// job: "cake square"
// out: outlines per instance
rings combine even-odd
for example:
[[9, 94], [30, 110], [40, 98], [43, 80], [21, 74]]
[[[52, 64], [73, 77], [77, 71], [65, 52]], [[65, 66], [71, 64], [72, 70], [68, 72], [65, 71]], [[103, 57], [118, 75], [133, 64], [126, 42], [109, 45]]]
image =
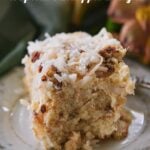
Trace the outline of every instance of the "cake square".
[[110, 137], [121, 138], [126, 136], [128, 132], [128, 128], [131, 121], [131, 117], [124, 107], [126, 100], [126, 95], [134, 93], [134, 83], [130, 77], [130, 72], [128, 66], [124, 63], [123, 58], [127, 50], [123, 48], [118, 40], [114, 39], [112, 35], [103, 28], [97, 35], [92, 36], [84, 32], [64, 33], [57, 34], [51, 38], [47, 33], [45, 40], [41, 41], [29, 42], [28, 49], [28, 55], [25, 56], [22, 62], [25, 66], [25, 83], [30, 95], [30, 106], [32, 113], [32, 120], [33, 130], [36, 136], [42, 143], [46, 149], [67, 150], [76, 150], [81, 149], [85, 150], [92, 149], [92, 141], [104, 139]]

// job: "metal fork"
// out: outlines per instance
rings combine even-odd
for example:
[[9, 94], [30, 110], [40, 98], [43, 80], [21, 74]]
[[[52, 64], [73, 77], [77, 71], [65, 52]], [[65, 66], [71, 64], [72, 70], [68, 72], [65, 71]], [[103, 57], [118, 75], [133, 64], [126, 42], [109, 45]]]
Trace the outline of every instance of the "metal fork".
[[133, 81], [134, 80], [137, 87], [140, 86], [138, 87], [143, 87], [149, 89], [150, 89], [150, 80], [147, 80], [147, 79], [136, 76], [132, 76]]

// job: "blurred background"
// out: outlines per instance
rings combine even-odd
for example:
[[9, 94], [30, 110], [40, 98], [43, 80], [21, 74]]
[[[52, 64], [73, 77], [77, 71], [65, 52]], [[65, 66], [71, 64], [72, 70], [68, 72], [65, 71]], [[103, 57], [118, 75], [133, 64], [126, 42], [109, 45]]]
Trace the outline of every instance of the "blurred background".
[[150, 65], [150, 0], [0, 0], [0, 76], [1, 76], [15, 66], [20, 64], [22, 58], [26, 52], [27, 42], [31, 40], [40, 39], [44, 38], [45, 31], [51, 35], [61, 32], [85, 31], [93, 35], [97, 33], [102, 27], [106, 27], [108, 31], [112, 32], [113, 35], [120, 40], [124, 47], [126, 47], [128, 51], [128, 57], [129, 57], [147, 65]]

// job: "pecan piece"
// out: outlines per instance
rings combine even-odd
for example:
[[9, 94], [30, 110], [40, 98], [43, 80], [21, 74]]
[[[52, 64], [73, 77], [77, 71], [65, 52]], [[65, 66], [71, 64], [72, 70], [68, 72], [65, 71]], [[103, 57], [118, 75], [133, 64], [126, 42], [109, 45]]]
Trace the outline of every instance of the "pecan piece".
[[37, 60], [38, 60], [40, 56], [40, 52], [33, 52], [31, 56], [31, 60], [33, 63]]
[[57, 82], [59, 83], [55, 84], [55, 87], [57, 90], [61, 90], [62, 86], [62, 82]]
[[56, 90], [61, 90], [62, 88], [62, 82], [58, 82], [58, 80], [54, 78], [53, 81], [52, 81]]
[[103, 58], [108, 58], [112, 56], [112, 55], [115, 50], [115, 48], [113, 47], [108, 46], [110, 47], [105, 48], [99, 52], [101, 56], [105, 57]]
[[107, 71], [109, 74], [110, 76], [115, 70], [115, 69], [113, 65], [108, 64], [104, 65], [108, 68], [108, 71]]
[[44, 113], [47, 111], [46, 108], [47, 107], [43, 104], [40, 109], [41, 112]]
[[40, 73], [42, 71], [43, 67], [41, 64], [38, 68], [38, 72]]
[[84, 50], [80, 49], [79, 52], [81, 53], [86, 52]]
[[42, 81], [47, 81], [47, 76], [45, 75], [44, 74], [41, 78]]
[[47, 75], [48, 77], [52, 77], [57, 71], [57, 68], [56, 67], [52, 65], [50, 69], [48, 70]]

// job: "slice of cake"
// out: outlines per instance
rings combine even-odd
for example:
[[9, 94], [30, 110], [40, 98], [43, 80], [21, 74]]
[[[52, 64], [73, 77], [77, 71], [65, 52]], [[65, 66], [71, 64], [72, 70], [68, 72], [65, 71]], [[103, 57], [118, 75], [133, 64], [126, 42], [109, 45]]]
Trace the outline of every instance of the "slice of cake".
[[44, 145], [45, 149], [66, 150], [92, 149], [92, 142], [96, 140], [96, 141], [110, 137], [121, 138], [126, 136], [128, 132], [128, 128], [131, 121], [130, 115], [124, 108], [127, 94], [132, 94], [134, 89], [134, 84], [131, 79], [128, 66], [124, 63], [122, 59], [126, 52], [126, 50], [121, 46], [120, 42], [115, 39], [103, 28], [97, 35], [93, 36], [83, 32], [79, 32], [64, 34], [66, 33], [57, 34], [52, 37], [46, 34], [46, 39], [42, 41], [29, 42], [28, 53], [23, 60], [23, 64], [25, 64], [25, 83], [30, 94], [33, 125], [33, 130], [36, 136]]

